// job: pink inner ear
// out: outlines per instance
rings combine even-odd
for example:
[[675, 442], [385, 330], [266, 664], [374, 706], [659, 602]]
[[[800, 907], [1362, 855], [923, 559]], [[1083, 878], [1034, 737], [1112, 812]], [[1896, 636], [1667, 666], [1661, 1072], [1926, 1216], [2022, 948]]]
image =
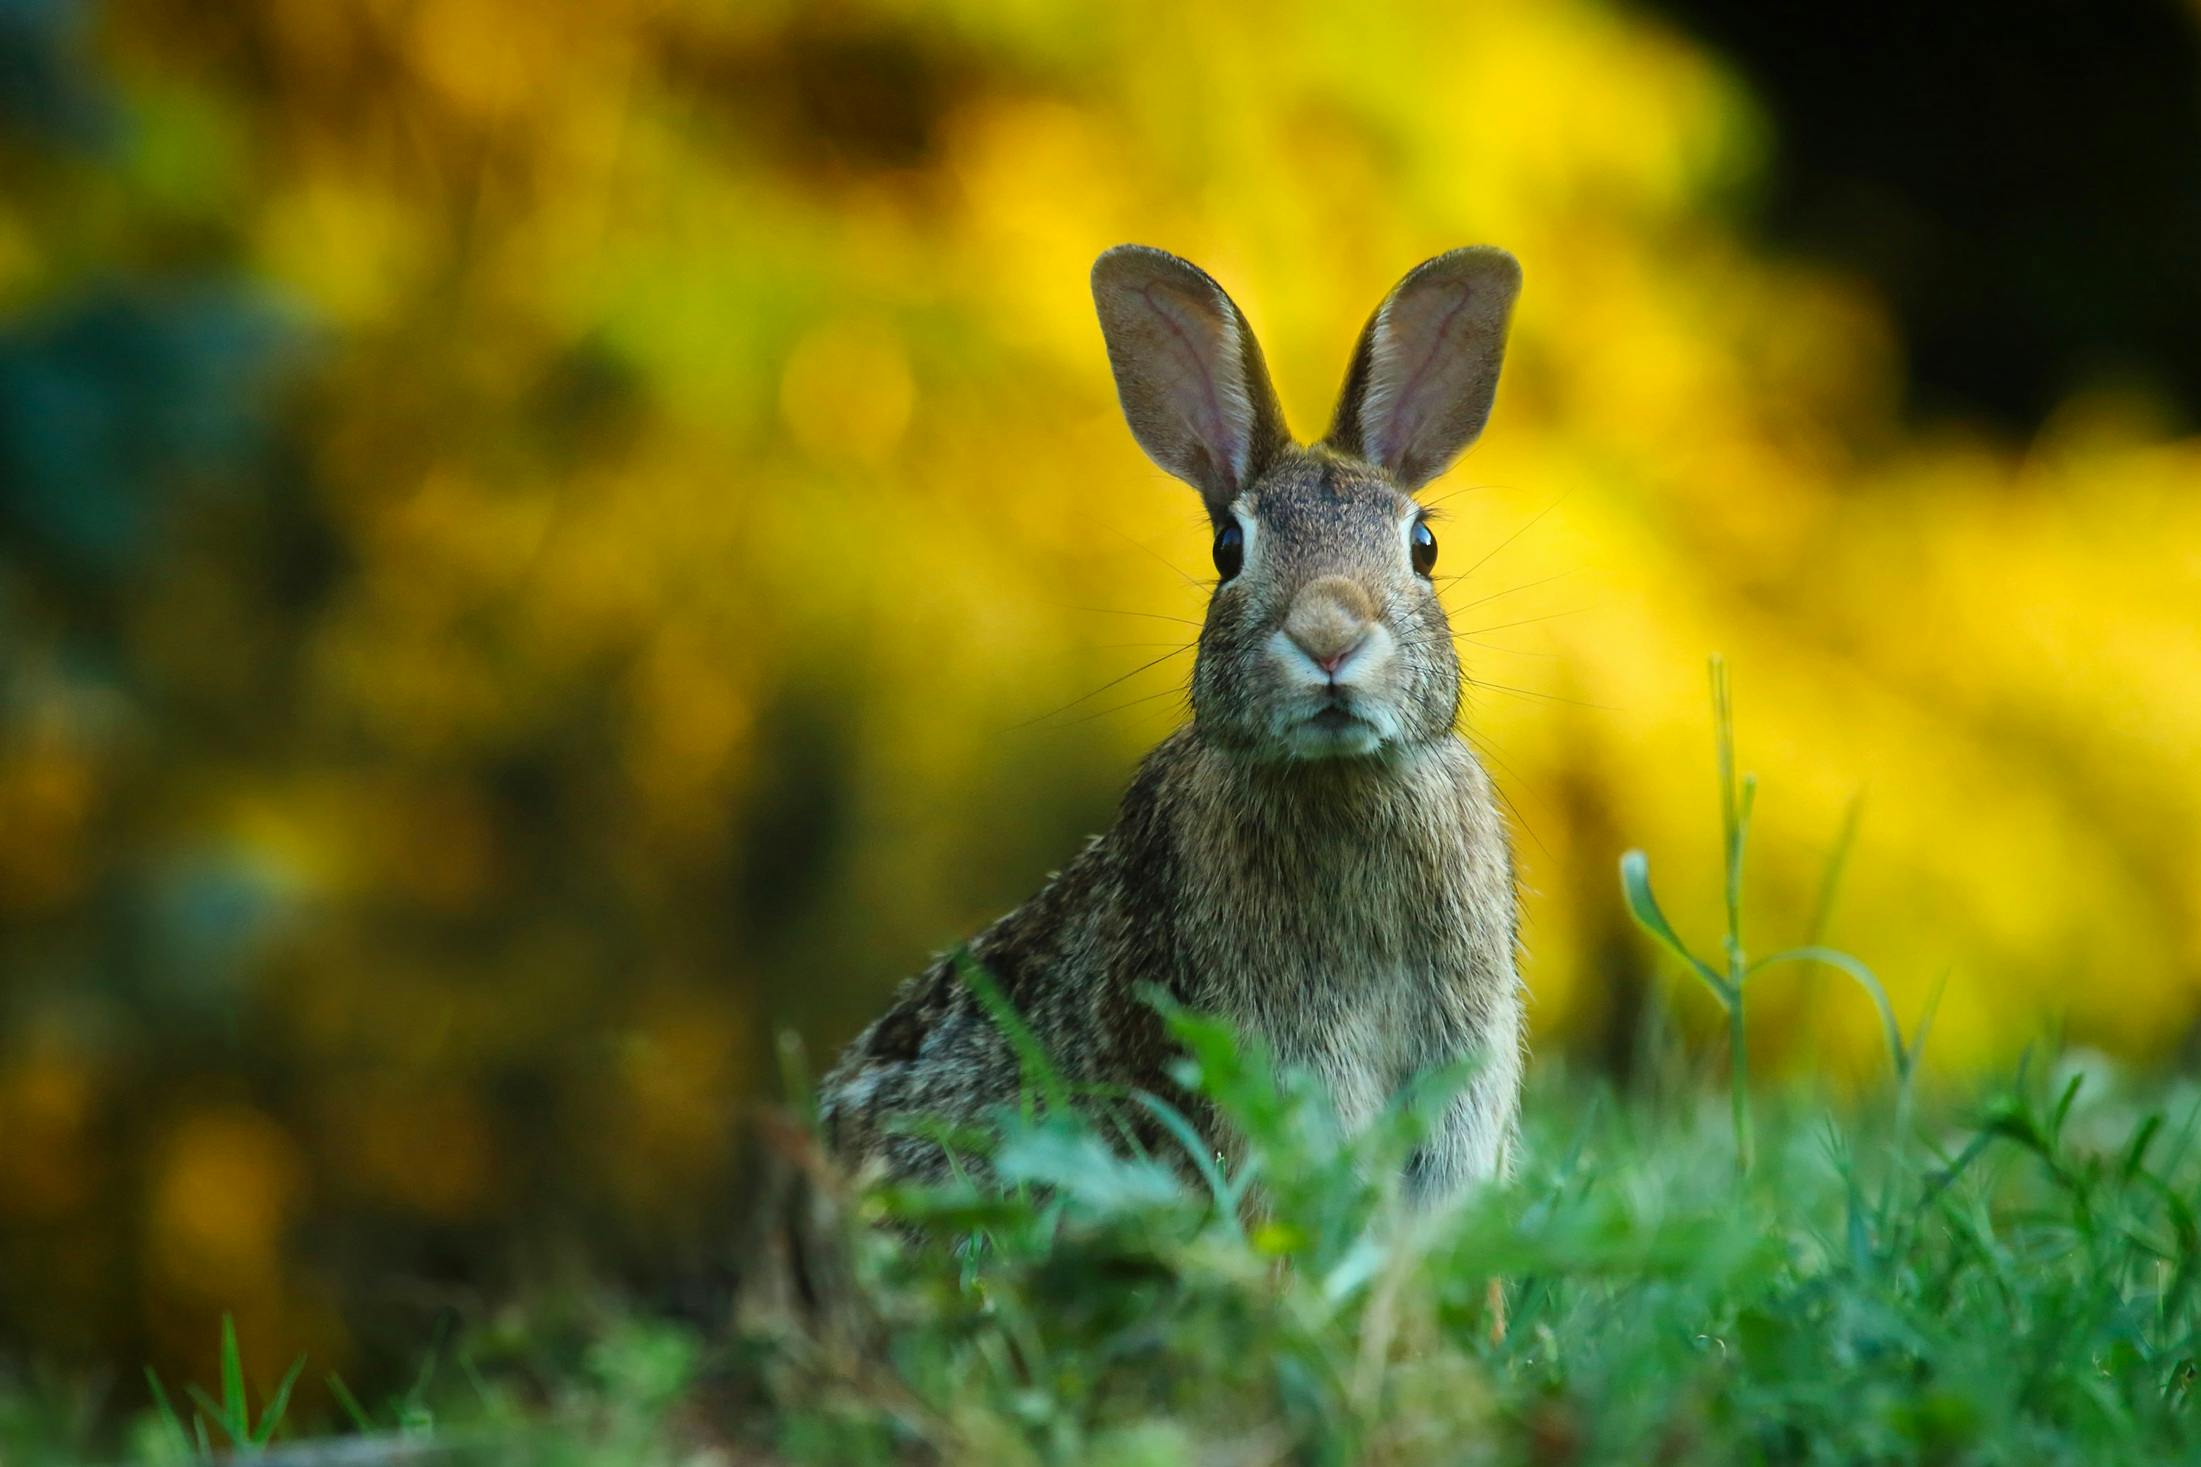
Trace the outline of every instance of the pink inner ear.
[[1173, 363], [1169, 395], [1197, 439], [1235, 480], [1240, 470], [1242, 447], [1225, 411], [1213, 363], [1201, 351], [1202, 336], [1212, 340], [1234, 329], [1231, 323], [1157, 280], [1141, 286], [1140, 296], [1165, 334]]
[[[1443, 367], [1459, 358], [1450, 350], [1450, 339], [1473, 296], [1464, 285], [1416, 293], [1424, 298], [1435, 297], [1426, 305], [1416, 300], [1408, 310], [1410, 297], [1399, 298], [1385, 315], [1386, 355], [1395, 354], [1404, 374], [1388, 397], [1388, 410], [1373, 460], [1395, 468], [1401, 465], [1429, 413], [1430, 402], [1444, 392]], [[1434, 321], [1420, 319], [1435, 310]]]

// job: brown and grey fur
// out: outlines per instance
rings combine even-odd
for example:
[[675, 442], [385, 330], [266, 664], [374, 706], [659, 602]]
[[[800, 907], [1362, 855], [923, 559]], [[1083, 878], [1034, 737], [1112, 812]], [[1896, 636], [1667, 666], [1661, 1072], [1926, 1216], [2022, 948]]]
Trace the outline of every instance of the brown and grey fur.
[[[1506, 831], [1489, 778], [1456, 730], [1462, 675], [1434, 585], [1412, 565], [1413, 493], [1478, 436], [1491, 404], [1519, 273], [1510, 255], [1484, 248], [1455, 251], [1419, 266], [1385, 299], [1359, 340], [1332, 431], [1311, 448], [1291, 441], [1246, 318], [1206, 274], [1164, 252], [1124, 245], [1095, 264], [1093, 290], [1128, 423], [1150, 457], [1200, 490], [1217, 529], [1240, 527], [1244, 567], [1216, 586], [1199, 640], [1190, 721], [1144, 760], [1110, 829], [970, 946], [1068, 1079], [1160, 1093], [1182, 1104], [1166, 1073], [1172, 1053], [1157, 1015], [1136, 990], [1153, 983], [1190, 1007], [1223, 1016], [1327, 1080], [1347, 1127], [1363, 1125], [1416, 1073], [1472, 1055], [1483, 1063], [1410, 1168], [1412, 1191], [1434, 1202], [1507, 1167], [1522, 1067], [1516, 895]], [[906, 983], [892, 1008], [855, 1041], [822, 1088], [828, 1140], [846, 1159], [906, 1177], [938, 1175], [944, 1153], [894, 1124], [915, 1117], [973, 1120], [1016, 1096], [1020, 1070], [1004, 1036], [948, 960]], [[1219, 1149], [1232, 1146], [1210, 1115], [1194, 1114]]]

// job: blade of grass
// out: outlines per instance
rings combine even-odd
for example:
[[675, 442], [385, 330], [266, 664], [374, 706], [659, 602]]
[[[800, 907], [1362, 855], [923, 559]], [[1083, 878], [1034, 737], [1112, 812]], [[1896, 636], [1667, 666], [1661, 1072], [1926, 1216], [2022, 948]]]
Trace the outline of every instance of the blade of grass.
[[186, 1394], [197, 1404], [200, 1413], [194, 1417], [204, 1441], [204, 1418], [211, 1416], [233, 1446], [245, 1446], [248, 1433], [236, 1428], [223, 1405], [198, 1386], [188, 1383], [185, 1387]]
[[1864, 795], [1861, 790], [1848, 801], [1825, 867], [1823, 871], [1807, 933], [1806, 946], [1819, 945], [1826, 941], [1839, 888], [1847, 869], [1859, 831], [1864, 805]]
[[1657, 902], [1650, 883], [1647, 856], [1641, 850], [1629, 850], [1620, 859], [1620, 874], [1624, 899], [1633, 920], [1683, 962], [1713, 991], [1724, 1007], [1732, 1005], [1733, 995], [1725, 979], [1690, 951], [1666, 919]]
[[187, 1457], [192, 1454], [193, 1441], [156, 1373], [149, 1365], [144, 1372], [147, 1383], [159, 1420], [174, 1439], [174, 1445], [181, 1454]]
[[1218, 1165], [1210, 1147], [1180, 1110], [1150, 1092], [1134, 1091], [1131, 1098], [1149, 1113], [1184, 1150], [1212, 1196], [1218, 1213], [1236, 1235], [1243, 1236], [1237, 1209], [1238, 1197]]
[[1884, 1040], [1896, 1073], [1900, 1077], [1909, 1075], [1912, 1055], [1905, 1041], [1885, 988], [1866, 965], [1851, 955], [1830, 947], [1808, 945], [1782, 951], [1754, 961], [1747, 966], [1746, 974], [1753, 974], [1784, 963], [1820, 964], [1837, 969], [1853, 979], [1870, 996], [1882, 1023]]
[[250, 1438], [250, 1421], [241, 1358], [232, 1315], [225, 1312], [222, 1318], [222, 1333], [220, 1354], [223, 1424], [235, 1443], [242, 1445]]
[[960, 948], [950, 957], [960, 978], [969, 986], [1002, 1032], [1017, 1057], [1027, 1085], [1038, 1088], [1045, 1097], [1051, 1109], [1057, 1112], [1070, 1109], [1069, 1091], [1044, 1048], [988, 971], [964, 948]]
[[1736, 781], [1731, 686], [1725, 659], [1716, 654], [1708, 662], [1715, 726], [1716, 758], [1719, 782], [1724, 853], [1725, 881], [1724, 887], [1730, 954], [1730, 978], [1734, 978], [1735, 955], [1740, 943], [1740, 910], [1743, 846], [1748, 816], [1747, 808]]
[[332, 1395], [358, 1432], [364, 1435], [372, 1435], [377, 1429], [372, 1421], [371, 1417], [339, 1375], [331, 1371], [325, 1377], [325, 1382]]
[[285, 1374], [262, 1414], [260, 1422], [250, 1435], [254, 1445], [264, 1445], [280, 1425], [285, 1414], [292, 1390], [306, 1362], [306, 1358], [302, 1353]]

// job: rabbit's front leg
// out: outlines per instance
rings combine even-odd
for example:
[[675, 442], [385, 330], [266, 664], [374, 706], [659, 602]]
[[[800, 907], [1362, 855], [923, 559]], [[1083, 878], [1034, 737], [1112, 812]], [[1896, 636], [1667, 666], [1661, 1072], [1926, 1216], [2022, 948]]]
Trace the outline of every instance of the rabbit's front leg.
[[1509, 1169], [1520, 1083], [1519, 1041], [1510, 1033], [1492, 1035], [1482, 1048], [1482, 1062], [1465, 1087], [1452, 1100], [1426, 1140], [1408, 1160], [1405, 1180], [1408, 1199], [1420, 1207], [1440, 1207], [1484, 1182], [1502, 1179]]

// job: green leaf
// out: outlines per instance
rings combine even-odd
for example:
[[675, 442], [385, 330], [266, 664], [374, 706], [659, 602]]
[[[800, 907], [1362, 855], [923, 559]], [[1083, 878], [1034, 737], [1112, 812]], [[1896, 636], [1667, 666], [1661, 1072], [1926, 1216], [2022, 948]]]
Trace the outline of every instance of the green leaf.
[[1155, 985], [1140, 985], [1137, 994], [1160, 1014], [1168, 1033], [1185, 1054], [1172, 1074], [1179, 1082], [1213, 1100], [1227, 1118], [1251, 1136], [1270, 1135], [1284, 1122], [1279, 1104], [1279, 1080], [1267, 1047], [1249, 1037], [1246, 1041], [1226, 1022], [1188, 1009]]
[[983, 1191], [971, 1183], [884, 1185], [872, 1191], [871, 1197], [882, 1218], [919, 1225], [938, 1233], [952, 1235], [1005, 1230], [1029, 1220], [1033, 1209], [1014, 1197]]
[[1222, 1172], [1212, 1148], [1182, 1112], [1159, 1097], [1145, 1091], [1134, 1091], [1131, 1098], [1151, 1115], [1184, 1150], [1213, 1197], [1218, 1213], [1235, 1233], [1241, 1230], [1237, 1210], [1238, 1194]]
[[1011, 1135], [996, 1156], [997, 1174], [1005, 1181], [1030, 1183], [1045, 1187], [1080, 1204], [1087, 1211], [1104, 1216], [1145, 1211], [1183, 1201], [1184, 1193], [1177, 1180], [1158, 1163], [1126, 1161], [1088, 1127], [1045, 1124]]
[[2053, 1111], [2048, 1130], [2050, 1137], [2059, 1143], [2065, 1123], [2085, 1080], [2084, 1073], [2074, 1073], [2067, 1083]]
[[1659, 909], [1650, 882], [1647, 857], [1641, 850], [1629, 850], [1620, 859], [1620, 874], [1623, 897], [1630, 913], [1636, 922], [1691, 968], [1714, 992], [1724, 1006], [1733, 1006], [1735, 991], [1714, 969], [1691, 953]]
[[176, 1449], [184, 1458], [192, 1455], [192, 1439], [173, 1406], [155, 1371], [148, 1365], [144, 1373], [159, 1419], [172, 1437]]
[[2174, 1277], [2161, 1294], [2161, 1308], [2166, 1315], [2174, 1315], [2183, 1308], [2184, 1299], [2201, 1267], [2201, 1226], [2197, 1226], [2192, 1206], [2178, 1191], [2152, 1172], [2140, 1170], [2138, 1180], [2155, 1194], [2165, 1207], [2177, 1245], [2178, 1264]]
[[959, 976], [969, 986], [1004, 1035], [1018, 1059], [1026, 1084], [1038, 1088], [1053, 1111], [1070, 1109], [1068, 1088], [1043, 1046], [987, 970], [964, 948], [958, 948], [950, 958]]
[[1915, 1069], [1930, 1035], [1947, 985], [1947, 975], [1945, 971], [1929, 994], [1907, 1049], [1906, 1060], [1909, 1067]]
[[220, 1356], [222, 1387], [223, 1423], [234, 1441], [242, 1445], [250, 1436], [250, 1424], [241, 1357], [232, 1316], [225, 1311], [222, 1320], [222, 1334]]
[[211, 1416], [228, 1437], [232, 1444], [241, 1447], [247, 1444], [248, 1433], [232, 1423], [224, 1406], [195, 1384], [186, 1384], [185, 1391], [203, 1413], [195, 1418], [203, 1447], [205, 1443], [205, 1417]]
[[363, 1407], [354, 1394], [336, 1373], [331, 1372], [324, 1377], [328, 1388], [355, 1428], [362, 1434], [372, 1434], [376, 1429], [369, 1414]]
[[2121, 1176], [2129, 1181], [2139, 1172], [2146, 1154], [2161, 1129], [2165, 1117], [2160, 1110], [2145, 1115], [2129, 1142], [2120, 1169]]
[[1754, 781], [1745, 781], [1747, 788], [1737, 789], [1731, 686], [1725, 658], [1715, 653], [1708, 661], [1715, 727], [1716, 757], [1720, 791], [1725, 879], [1724, 893], [1728, 917], [1728, 942], [1731, 948], [1739, 939], [1739, 917], [1743, 851], [1749, 815], [1747, 804], [1754, 791]]
[[[1872, 999], [1883, 1025], [1884, 1039], [1898, 1076], [1908, 1076], [1914, 1052], [1906, 1044], [1885, 988], [1867, 966], [1853, 956], [1837, 949], [1814, 945], [1788, 949], [1754, 961], [1745, 972], [1752, 974], [1783, 963], [1816, 963], [1835, 968], [1854, 979]], [[1923, 1041], [1925, 1026], [1922, 1022], [1919, 1039]]]
[[1807, 929], [1807, 944], [1816, 945], [1825, 941], [1830, 927], [1837, 896], [1856, 842], [1864, 806], [1864, 794], [1860, 791], [1848, 801], [1822, 875], [1812, 916]]
[[250, 1436], [254, 1445], [264, 1445], [282, 1421], [293, 1388], [307, 1358], [302, 1353], [286, 1373], [263, 1414], [259, 1425]]

